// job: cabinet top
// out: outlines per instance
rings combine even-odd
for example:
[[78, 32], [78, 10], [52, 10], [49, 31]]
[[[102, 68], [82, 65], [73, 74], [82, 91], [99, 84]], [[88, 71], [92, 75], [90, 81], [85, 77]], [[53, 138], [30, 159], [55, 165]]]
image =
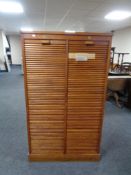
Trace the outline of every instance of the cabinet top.
[[33, 31], [35, 32], [23, 32], [21, 33], [21, 37], [24, 39], [57, 39], [72, 40], [106, 40], [111, 41], [112, 35], [112, 33], [98, 33], [82, 32], [71, 33], [61, 32], [39, 32]]
[[53, 34], [58, 35], [74, 35], [72, 36], [77, 35], [90, 35], [94, 36], [95, 35], [99, 35], [104, 36], [102, 35], [107, 36], [112, 36], [112, 33], [104, 33], [90, 32], [82, 32], [68, 33], [64, 32], [50, 31], [36, 31], [32, 32], [21, 32], [21, 34], [39, 34], [43, 35], [44, 34], [48, 34], [53, 35], [51, 34], [55, 35]]

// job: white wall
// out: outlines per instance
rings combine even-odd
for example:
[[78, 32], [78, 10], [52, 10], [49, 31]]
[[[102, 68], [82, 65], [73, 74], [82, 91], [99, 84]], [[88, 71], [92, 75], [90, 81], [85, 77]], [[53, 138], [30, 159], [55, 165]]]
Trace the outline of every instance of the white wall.
[[20, 35], [12, 35], [8, 36], [10, 42], [11, 50], [12, 64], [21, 64], [22, 62], [22, 51], [21, 46]]
[[[130, 53], [130, 55], [126, 55], [124, 58], [124, 62], [129, 61], [127, 62], [131, 62], [131, 27], [128, 28], [120, 30], [114, 32], [113, 37], [112, 43], [112, 47], [116, 47], [116, 52], [123, 52]], [[115, 62], [117, 61], [117, 57], [115, 55]]]
[[0, 31], [0, 69], [3, 70], [5, 69], [4, 62], [4, 55], [3, 44], [2, 31]]
[[6, 48], [9, 48], [9, 45], [5, 34], [1, 29], [0, 34], [0, 68], [1, 70], [5, 70], [5, 66], [4, 64], [5, 60], [8, 68], [8, 71], [10, 71], [10, 67], [6, 53]]
[[9, 62], [6, 52], [6, 48], [9, 48], [9, 46], [6, 36], [4, 32], [2, 32], [3, 48], [4, 58], [6, 62], [8, 69], [9, 73], [11, 71]]

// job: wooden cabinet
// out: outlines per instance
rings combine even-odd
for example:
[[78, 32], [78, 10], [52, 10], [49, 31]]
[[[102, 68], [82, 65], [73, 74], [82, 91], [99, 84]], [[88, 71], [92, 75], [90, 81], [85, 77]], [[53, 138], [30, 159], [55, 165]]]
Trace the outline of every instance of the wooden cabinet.
[[45, 160], [98, 160], [100, 157], [100, 142], [102, 126], [104, 107], [106, 86], [107, 76], [108, 58], [110, 52], [111, 36], [110, 34], [82, 33], [71, 34], [59, 33], [41, 33], [38, 32], [34, 33], [23, 33], [22, 36], [23, 49], [24, 69], [25, 91], [26, 97], [27, 119], [28, 132], [29, 150], [29, 159], [34, 161]]

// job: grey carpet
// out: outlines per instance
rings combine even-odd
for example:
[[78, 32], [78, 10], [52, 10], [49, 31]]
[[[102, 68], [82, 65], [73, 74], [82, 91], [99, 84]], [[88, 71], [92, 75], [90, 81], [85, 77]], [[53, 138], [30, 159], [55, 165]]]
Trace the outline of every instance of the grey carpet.
[[24, 98], [23, 77], [21, 74], [21, 69], [18, 67], [13, 69], [11, 73], [0, 73], [0, 175], [131, 175], [131, 113], [127, 108], [120, 109], [108, 102], [106, 105], [106, 111], [104, 120], [104, 124], [102, 140], [101, 151], [102, 156], [100, 162], [52, 162], [32, 163], [28, 162], [27, 157], [27, 139], [26, 126], [25, 107]]

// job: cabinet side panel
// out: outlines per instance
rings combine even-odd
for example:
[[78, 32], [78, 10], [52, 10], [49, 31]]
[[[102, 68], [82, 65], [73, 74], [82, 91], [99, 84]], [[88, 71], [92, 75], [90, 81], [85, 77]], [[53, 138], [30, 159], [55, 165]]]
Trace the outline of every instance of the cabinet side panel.
[[27, 123], [26, 121], [27, 125], [27, 129], [28, 139], [28, 143], [29, 155], [31, 152], [31, 142], [30, 133], [29, 118], [29, 110], [28, 105], [29, 107], [28, 102], [28, 91], [27, 82], [28, 84], [27, 77], [27, 73], [26, 64], [25, 49], [25, 41], [22, 35], [21, 39], [22, 47], [22, 55], [23, 67], [24, 79], [24, 83], [25, 97], [26, 111], [26, 119]]

